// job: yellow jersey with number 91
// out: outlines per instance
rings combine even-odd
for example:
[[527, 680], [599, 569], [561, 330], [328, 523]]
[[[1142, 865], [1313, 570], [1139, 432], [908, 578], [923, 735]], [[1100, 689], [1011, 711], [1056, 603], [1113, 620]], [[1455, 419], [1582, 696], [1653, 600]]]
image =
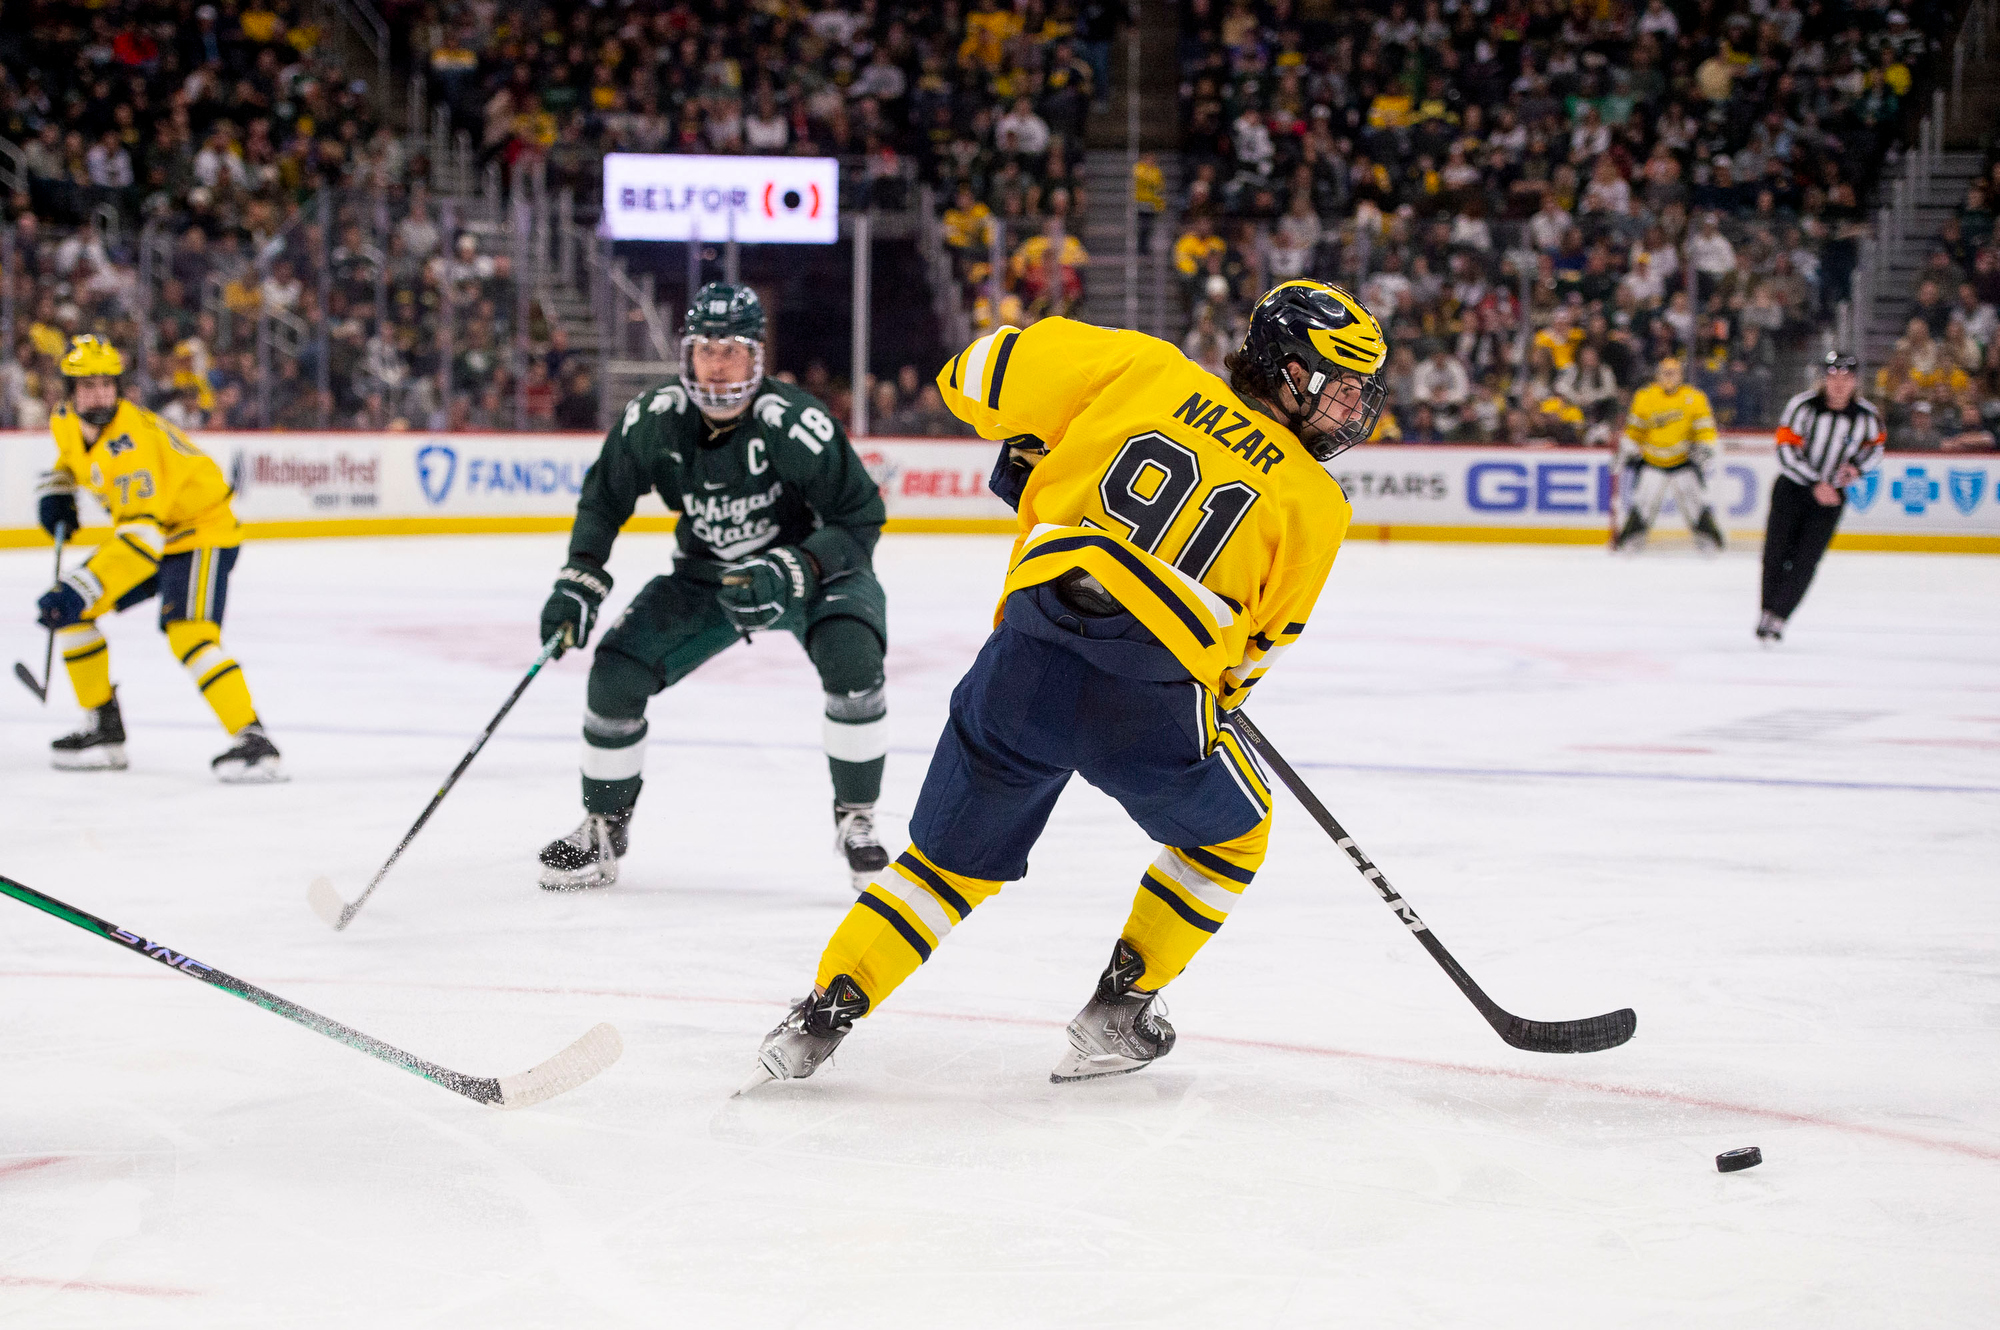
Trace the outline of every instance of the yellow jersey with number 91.
[[1018, 507], [1020, 527], [1002, 597], [1080, 567], [1093, 575], [1225, 706], [1235, 707], [1304, 628], [1352, 517], [1341, 487], [1288, 428], [1254, 408], [1166, 341], [1053, 317], [1021, 330], [1007, 326], [973, 343], [939, 372], [938, 383], [949, 408], [990, 440], [1032, 433], [1049, 449], [1030, 474]]

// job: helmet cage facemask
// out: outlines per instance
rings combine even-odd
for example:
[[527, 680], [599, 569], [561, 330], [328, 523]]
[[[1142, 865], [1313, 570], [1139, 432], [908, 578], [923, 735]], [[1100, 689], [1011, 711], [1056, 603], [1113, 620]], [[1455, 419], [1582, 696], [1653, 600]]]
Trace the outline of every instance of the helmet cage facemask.
[[[685, 333], [680, 344], [683, 369], [682, 382], [690, 399], [705, 413], [724, 414], [733, 412], [749, 401], [761, 385], [764, 375], [764, 345], [761, 340], [745, 336], [716, 336], [695, 332]], [[703, 383], [695, 373], [693, 354], [697, 344], [732, 343], [749, 347], [752, 357], [752, 370], [748, 379], [715, 385]]]
[[[1271, 396], [1286, 417], [1286, 423], [1314, 458], [1325, 463], [1348, 449], [1368, 440], [1386, 403], [1386, 385], [1380, 373], [1365, 376], [1342, 368], [1314, 369], [1295, 359], [1286, 361], [1275, 375], [1267, 374]], [[1344, 422], [1330, 431], [1314, 424], [1326, 395], [1346, 382], [1358, 385], [1357, 410]], [[1287, 370], [1290, 365], [1297, 365], [1306, 378], [1303, 386], [1294, 382]], [[1300, 406], [1296, 409], [1287, 407], [1281, 394], [1287, 391]]]

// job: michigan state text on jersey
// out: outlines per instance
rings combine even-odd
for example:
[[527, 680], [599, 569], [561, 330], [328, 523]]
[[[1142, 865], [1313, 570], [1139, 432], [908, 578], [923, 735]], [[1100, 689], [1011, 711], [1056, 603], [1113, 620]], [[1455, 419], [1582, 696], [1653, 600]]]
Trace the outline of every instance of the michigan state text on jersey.
[[884, 517], [883, 501], [840, 425], [811, 392], [764, 376], [764, 310], [751, 288], [713, 282], [698, 291], [687, 313], [681, 375], [631, 400], [612, 427], [583, 484], [566, 563], [541, 617], [541, 636], [584, 646], [612, 580], [604, 567], [616, 537], [642, 495], [655, 491], [679, 517], [673, 571], [648, 582], [598, 643], [589, 676], [582, 749], [583, 823], [541, 851], [541, 885], [554, 891], [604, 886], [614, 881], [642, 783], [647, 701], [729, 646], [757, 631], [780, 630], [799, 638], [819, 673], [825, 693], [824, 743], [833, 783], [836, 846], [858, 883], [888, 862], [872, 828], [887, 744], [883, 665], [887, 605], [870, 563]]
[[1028, 853], [1074, 773], [1114, 797], [1162, 850], [1142, 872], [1131, 910], [1092, 998], [1068, 1028], [1070, 1047], [1052, 1078], [1070, 1082], [1137, 1070], [1171, 1050], [1175, 1033], [1154, 1007], [1157, 994], [1222, 926], [1264, 859], [1270, 822], [1269, 781], [1232, 725], [1230, 713], [1304, 629], [1350, 520], [1351, 506], [1323, 463], [1367, 436], [1381, 410], [1386, 341], [1374, 317], [1346, 291], [1317, 281], [1288, 281], [1263, 296], [1225, 382], [1158, 338], [1055, 318], [978, 339], [938, 374], [946, 404], [987, 438], [1004, 440], [991, 486], [1018, 511], [1018, 533], [991, 635], [957, 690], [912, 819], [910, 848], [870, 882], [823, 950], [814, 986], [759, 1048], [760, 1076], [788, 1080], [813, 1074], [853, 1025], [919, 968], [979, 903], [1028, 871]]

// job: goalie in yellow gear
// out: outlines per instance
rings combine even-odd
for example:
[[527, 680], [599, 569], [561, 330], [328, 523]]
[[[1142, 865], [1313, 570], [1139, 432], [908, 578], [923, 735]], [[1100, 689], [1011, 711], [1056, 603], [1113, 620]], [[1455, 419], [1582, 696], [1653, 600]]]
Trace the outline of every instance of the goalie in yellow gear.
[[1658, 362], [1655, 381], [1635, 392], [1619, 447], [1619, 497], [1626, 515], [1614, 538], [1613, 550], [1632, 551], [1642, 548], [1667, 496], [1671, 493], [1701, 553], [1717, 553], [1727, 544], [1708, 497], [1708, 477], [1717, 445], [1717, 431], [1709, 399], [1702, 391], [1685, 382], [1682, 361], [1670, 356]]
[[74, 337], [59, 366], [69, 385], [69, 401], [49, 420], [58, 458], [41, 483], [38, 519], [51, 534], [78, 529], [77, 489], [88, 489], [108, 510], [114, 531], [85, 564], [66, 573], [38, 602], [38, 620], [54, 632], [79, 704], [90, 715], [86, 728], [54, 742], [51, 759], [58, 769], [123, 769], [125, 734], [99, 617], [159, 597], [161, 627], [172, 650], [235, 743], [210, 764], [218, 777], [231, 783], [283, 779], [279, 752], [260, 725], [243, 672], [222, 646], [220, 627], [242, 533], [230, 506], [231, 488], [219, 467], [171, 424], [119, 394], [124, 362], [116, 348], [92, 335]]

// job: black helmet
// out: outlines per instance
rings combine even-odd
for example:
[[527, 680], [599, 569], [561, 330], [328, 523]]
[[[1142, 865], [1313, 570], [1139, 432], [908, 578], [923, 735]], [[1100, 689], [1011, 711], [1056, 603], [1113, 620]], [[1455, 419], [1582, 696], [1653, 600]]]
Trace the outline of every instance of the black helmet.
[[1853, 373], [1858, 372], [1859, 362], [1858, 358], [1854, 353], [1838, 350], [1831, 350], [1824, 355], [1821, 361], [1822, 374], [1838, 371]]
[[[750, 286], [713, 281], [699, 289], [687, 310], [682, 341], [682, 381], [691, 399], [704, 411], [721, 412], [737, 409], [757, 391], [764, 375], [765, 317], [761, 301]], [[734, 340], [751, 348], [753, 363], [749, 379], [718, 385], [704, 385], [694, 375], [691, 357], [696, 341]]]
[[[1380, 374], [1387, 357], [1387, 341], [1380, 324], [1360, 301], [1338, 286], [1307, 279], [1284, 282], [1266, 294], [1255, 306], [1243, 346], [1226, 361], [1232, 371], [1232, 386], [1249, 391], [1287, 414], [1287, 422], [1314, 457], [1324, 462], [1369, 437], [1386, 400], [1386, 386]], [[1343, 381], [1359, 384], [1359, 410], [1331, 433], [1310, 425], [1327, 390]], [[1302, 409], [1295, 412], [1286, 407], [1280, 388], [1289, 384]], [[1303, 384], [1292, 383], [1285, 367], [1296, 363], [1306, 376]]]

